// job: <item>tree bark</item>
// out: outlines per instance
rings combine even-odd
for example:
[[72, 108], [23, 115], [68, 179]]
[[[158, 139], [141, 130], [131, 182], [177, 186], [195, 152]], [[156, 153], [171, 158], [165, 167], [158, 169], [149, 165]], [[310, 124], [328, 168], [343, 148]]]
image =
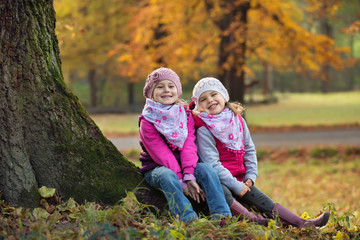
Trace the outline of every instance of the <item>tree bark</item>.
[[263, 64], [264, 69], [263, 72], [264, 73], [263, 80], [263, 94], [266, 99], [269, 95], [272, 95], [273, 87], [273, 69], [271, 65], [267, 64]]
[[[352, 66], [351, 68], [348, 68], [348, 73], [349, 75], [347, 85], [347, 90], [350, 91], [354, 91], [355, 81], [355, 75], [356, 67]], [[354, 34], [350, 34], [350, 58], [353, 59], [354, 57]]]
[[90, 89], [90, 93], [91, 107], [96, 107], [97, 105], [98, 100], [97, 97], [97, 88], [96, 73], [95, 66], [91, 66], [88, 72], [88, 77]]
[[130, 112], [134, 113], [135, 111], [135, 96], [134, 92], [135, 88], [133, 87], [135, 87], [135, 83], [133, 82], [128, 82], [128, 103]]
[[52, 1], [44, 0], [1, 0], [0, 5], [0, 160], [0, 187], [4, 200], [14, 205], [29, 206], [38, 206], [39, 195], [36, 190], [41, 186], [54, 187], [65, 199], [71, 197], [79, 202], [90, 201], [100, 201], [107, 204], [113, 204], [125, 196], [127, 190], [132, 190], [139, 186], [146, 186], [137, 168], [120, 153], [111, 142], [106, 139], [80, 103], [78, 99], [64, 83], [61, 68], [58, 44], [55, 34], [55, 14]]
[[[229, 93], [231, 101], [238, 101], [244, 104], [245, 86], [245, 73], [242, 67], [245, 65], [246, 51], [247, 14], [250, 7], [250, 1], [244, 1], [240, 2], [235, 0], [231, 1], [221, 1], [220, 6], [224, 9], [223, 14], [219, 19], [215, 19], [214, 22], [222, 32], [220, 37], [219, 56], [218, 64], [219, 72], [219, 79], [223, 82]], [[209, 12], [213, 9], [214, 5], [213, 1], [209, 0], [204, 1]], [[236, 29], [229, 30], [232, 25], [236, 25]], [[241, 40], [240, 38], [236, 36], [241, 36]]]
[[[330, 66], [327, 64], [326, 64], [322, 66], [322, 82], [321, 86], [322, 90], [322, 93], [328, 93], [330, 90], [330, 82], [331, 78], [330, 71]], [[322, 31], [327, 37], [332, 38], [332, 26], [331, 26], [327, 17], [326, 10], [328, 7], [326, 3], [323, 4], [324, 13], [321, 19], [321, 27]]]

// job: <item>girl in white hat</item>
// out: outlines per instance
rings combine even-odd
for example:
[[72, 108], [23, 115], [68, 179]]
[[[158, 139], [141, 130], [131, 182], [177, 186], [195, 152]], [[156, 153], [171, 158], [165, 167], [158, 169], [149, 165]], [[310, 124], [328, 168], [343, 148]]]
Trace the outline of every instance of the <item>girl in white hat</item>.
[[278, 216], [283, 223], [298, 227], [320, 227], [326, 225], [329, 218], [329, 213], [327, 212], [314, 219], [307, 220], [299, 217], [278, 203], [275, 203], [254, 185], [258, 174], [256, 150], [246, 123], [241, 116], [242, 111], [244, 110], [240, 104], [229, 102], [229, 95], [227, 90], [219, 80], [211, 77], [207, 77], [198, 81], [193, 90], [193, 99], [196, 127], [196, 143], [198, 147], [198, 153], [200, 161], [211, 164], [216, 170], [221, 181], [227, 202], [230, 207], [232, 214], [263, 225], [267, 225], [268, 220], [259, 214], [255, 214], [249, 211], [240, 203], [245, 203], [271, 218]]

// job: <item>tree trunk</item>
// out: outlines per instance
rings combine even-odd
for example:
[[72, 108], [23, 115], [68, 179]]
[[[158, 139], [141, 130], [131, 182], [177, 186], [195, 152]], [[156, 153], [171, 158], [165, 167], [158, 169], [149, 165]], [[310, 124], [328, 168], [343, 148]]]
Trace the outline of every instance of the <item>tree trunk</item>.
[[91, 107], [96, 107], [97, 105], [98, 100], [97, 97], [97, 88], [96, 75], [96, 71], [95, 67], [90, 67], [88, 74], [88, 78], [90, 87], [90, 97]]
[[268, 98], [270, 94], [271, 95], [272, 95], [273, 87], [273, 69], [271, 65], [267, 64], [263, 64], [264, 69], [263, 84], [263, 94], [265, 98]]
[[128, 82], [128, 103], [130, 111], [131, 112], [135, 112], [135, 100], [134, 89], [135, 83], [133, 82]]
[[[352, 66], [353, 67], [348, 68], [348, 75], [349, 75], [347, 83], [347, 89], [348, 91], [352, 91], [354, 90], [355, 82], [355, 71], [356, 67]], [[354, 34], [350, 34], [350, 58], [353, 59], [354, 57]]]
[[[327, 64], [325, 64], [322, 68], [322, 93], [328, 93], [330, 89], [330, 66]], [[327, 37], [332, 38], [332, 26], [331, 26], [327, 17], [326, 10], [328, 7], [325, 2], [323, 6], [324, 11], [324, 15], [322, 17], [321, 21], [321, 25], [322, 31]]]
[[37, 189], [42, 186], [53, 187], [65, 198], [74, 197], [78, 202], [91, 201], [99, 201], [109, 204], [115, 203], [124, 196], [127, 190], [132, 190], [138, 186], [144, 186], [142, 177], [137, 168], [120, 153], [111, 142], [106, 139], [80, 103], [78, 99], [64, 83], [60, 63], [58, 43], [55, 34], [55, 14], [52, 1], [42, 0], [1, 0], [0, 5], [0, 140], [0, 187], [4, 200], [14, 205], [29, 206], [34, 206], [38, 204], [39, 196]]
[[[250, 4], [249, 1], [240, 2], [235, 0], [230, 1], [221, 1], [220, 6], [224, 9], [223, 14], [220, 19], [214, 19], [214, 22], [219, 28], [223, 32], [220, 37], [219, 56], [218, 66], [219, 70], [219, 79], [223, 82], [229, 93], [231, 101], [238, 101], [244, 104], [245, 84], [245, 73], [242, 67], [245, 65], [247, 21], [247, 13], [250, 8]], [[214, 6], [213, 0], [204, 0], [208, 11], [211, 11]], [[229, 32], [229, 29], [233, 24], [238, 26]], [[235, 36], [241, 36], [240, 40]], [[224, 34], [225, 30], [229, 33]]]

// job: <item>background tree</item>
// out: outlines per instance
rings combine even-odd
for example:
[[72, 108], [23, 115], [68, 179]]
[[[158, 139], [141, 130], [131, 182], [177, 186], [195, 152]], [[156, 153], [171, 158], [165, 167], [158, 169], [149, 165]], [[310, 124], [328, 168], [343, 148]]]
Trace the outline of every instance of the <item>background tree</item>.
[[115, 81], [120, 81], [114, 63], [115, 59], [109, 58], [108, 52], [119, 42], [123, 42], [127, 34], [125, 26], [128, 20], [127, 8], [136, 1], [123, 1], [113, 0], [107, 1], [105, 5], [104, 2], [92, 0], [81, 1], [75, 0], [57, 0], [55, 5], [57, 16], [57, 34], [60, 40], [61, 56], [64, 63], [63, 67], [69, 82], [73, 82], [80, 78], [87, 78], [90, 86], [90, 103], [91, 107], [95, 107], [101, 103], [101, 99], [102, 93], [106, 84], [110, 85]]
[[[293, 71], [304, 74], [311, 74], [320, 76], [321, 70], [324, 65], [339, 69], [343, 66], [342, 54], [348, 52], [348, 48], [335, 47], [334, 40], [326, 36], [307, 31], [300, 23], [303, 19], [303, 13], [299, 11], [296, 2], [280, 1], [259, 1], [253, 0], [221, 1], [201, 0], [177, 3], [162, 0], [156, 1], [149, 1], [143, 0], [129, 27], [133, 37], [118, 51], [121, 69], [136, 78], [149, 72], [158, 65], [158, 59], [162, 59], [161, 63], [176, 70], [185, 80], [196, 80], [205, 75], [217, 75], [229, 89], [232, 100], [238, 100], [243, 102], [245, 90], [249, 80], [256, 78], [256, 71], [263, 68], [265, 72], [271, 69], [279, 71]], [[156, 37], [156, 30], [159, 25], [165, 34], [160, 39]]]
[[245, 70], [244, 72], [245, 65], [247, 41], [248, 17], [247, 17], [250, 6], [250, 1], [240, 1], [236, 0], [232, 1], [219, 1], [205, 0], [206, 6], [208, 13], [217, 27], [221, 30], [219, 35], [220, 39], [218, 62], [218, 77], [229, 91], [230, 100], [244, 102], [245, 84]]
[[[307, 12], [311, 14], [310, 21], [314, 21], [314, 19], [319, 21], [319, 27], [320, 31], [318, 31], [331, 39], [333, 38], [333, 27], [330, 22], [330, 20], [336, 18], [336, 10], [339, 8], [340, 4], [338, 0], [321, 0], [319, 1], [309, 0], [308, 9], [307, 7]], [[325, 62], [322, 66], [321, 70], [322, 90], [323, 94], [329, 92], [330, 86], [331, 77], [330, 72], [330, 65]]]
[[356, 81], [360, 81], [359, 74], [360, 56], [358, 40], [360, 39], [360, 0], [356, 1], [340, 1], [340, 8], [337, 12], [337, 21], [333, 21], [332, 23], [336, 28], [334, 32], [335, 38], [338, 42], [340, 42], [349, 46], [350, 50], [346, 71], [341, 74], [346, 77], [346, 87], [343, 89], [350, 91], [354, 90], [356, 85]]
[[159, 66], [167, 66], [175, 70], [181, 77], [183, 83], [200, 78], [202, 72], [211, 73], [215, 73], [214, 64], [216, 60], [216, 49], [212, 48], [218, 39], [209, 31], [212, 25], [208, 23], [207, 16], [203, 13], [204, 5], [203, 1], [172, 1], [160, 0], [154, 2], [142, 1], [138, 6], [134, 6], [130, 12], [131, 18], [128, 27], [130, 33], [126, 41], [119, 44], [116, 49], [112, 53], [118, 56], [119, 63], [118, 68], [120, 74], [127, 77], [134, 82], [144, 81], [147, 75]]
[[86, 112], [78, 99], [64, 83], [61, 68], [58, 44], [55, 32], [55, 14], [52, 1], [40, 0], [33, 0], [13, 1], [5, 0], [0, 2], [0, 105], [0, 190], [4, 199], [14, 205], [32, 206], [38, 204], [39, 197], [37, 190], [40, 186], [55, 187], [64, 198], [73, 197], [80, 202], [87, 200], [92, 201], [101, 201], [105, 203], [115, 203], [125, 195], [125, 191], [134, 189], [143, 179], [140, 175], [138, 169], [131, 163], [106, 139]]

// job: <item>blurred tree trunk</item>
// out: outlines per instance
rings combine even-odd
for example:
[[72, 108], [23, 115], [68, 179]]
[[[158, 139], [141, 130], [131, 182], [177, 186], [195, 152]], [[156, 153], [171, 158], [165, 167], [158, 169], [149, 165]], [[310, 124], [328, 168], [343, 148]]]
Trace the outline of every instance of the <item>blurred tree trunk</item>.
[[[13, 205], [34, 206], [39, 203], [39, 195], [36, 190], [41, 186], [54, 187], [65, 199], [71, 197], [80, 202], [89, 201], [100, 201], [111, 205], [125, 196], [127, 190], [132, 190], [139, 186], [145, 186], [137, 167], [128, 161], [115, 147], [111, 142], [106, 139], [80, 103], [78, 99], [64, 83], [61, 68], [58, 44], [55, 34], [55, 14], [52, 1], [42, 0], [1, 0], [0, 5], [0, 145], [0, 190], [5, 201]], [[151, 200], [155, 196], [142, 192], [138, 195]]]
[[128, 82], [128, 103], [130, 111], [131, 112], [135, 112], [135, 98], [134, 89], [135, 83], [133, 82]]
[[91, 107], [96, 107], [97, 105], [98, 100], [97, 97], [97, 86], [96, 75], [96, 71], [95, 66], [91, 66], [88, 72], [88, 77], [90, 89], [90, 97]]
[[[230, 98], [233, 101], [238, 101], [244, 104], [245, 84], [245, 74], [243, 67], [245, 64], [246, 42], [247, 22], [247, 13], [250, 8], [250, 1], [242, 1], [232, 0], [230, 1], [221, 1], [222, 8], [225, 10], [221, 19], [213, 19], [214, 22], [219, 28], [223, 32], [220, 37], [219, 56], [218, 64], [219, 72], [219, 80], [222, 81], [229, 92]], [[206, 7], [210, 12], [213, 8], [215, 3], [211, 0], [205, 0]], [[241, 40], [236, 38], [234, 34], [235, 30], [228, 31], [232, 25], [237, 25], [237, 34], [243, 37]]]
[[264, 68], [263, 73], [264, 71], [263, 88], [263, 94], [265, 97], [265, 98], [270, 95], [272, 95], [273, 87], [273, 70], [272, 66], [268, 64], [264, 64], [263, 66]]
[[[332, 38], [332, 26], [331, 26], [326, 13], [326, 10], [328, 7], [325, 1], [323, 4], [323, 9], [324, 9], [322, 17], [320, 21], [321, 21], [321, 29], [323, 34], [330, 38]], [[324, 64], [326, 65], [322, 66], [322, 75], [321, 73], [322, 81], [322, 93], [328, 93], [330, 89], [330, 80], [331, 82], [330, 68], [329, 64]]]
[[[355, 74], [356, 64], [355, 67], [353, 66], [349, 68], [348, 69], [349, 77], [347, 83], [347, 89], [348, 91], [352, 91], [354, 90], [355, 82]], [[350, 58], [353, 59], [354, 59], [354, 34], [350, 34]]]

